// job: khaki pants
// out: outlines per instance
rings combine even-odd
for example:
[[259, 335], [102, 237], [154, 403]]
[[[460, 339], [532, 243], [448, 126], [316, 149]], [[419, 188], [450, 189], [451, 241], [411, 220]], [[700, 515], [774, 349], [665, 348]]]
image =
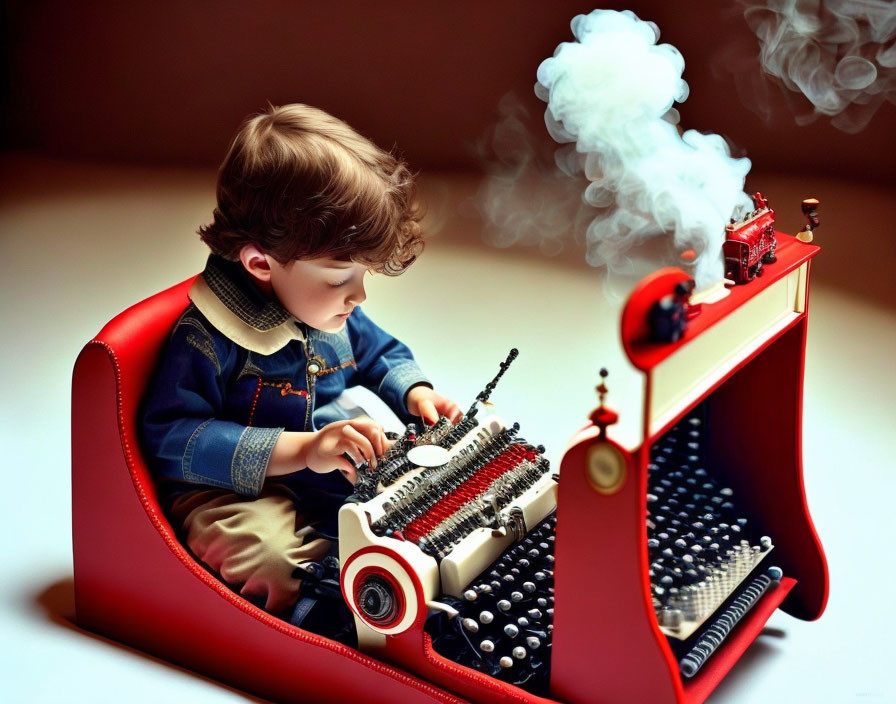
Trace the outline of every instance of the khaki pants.
[[259, 497], [253, 500], [226, 490], [216, 489], [198, 489], [177, 497], [172, 506], [171, 516], [177, 527], [181, 527], [189, 548], [198, 559], [244, 596], [258, 597], [265, 601], [267, 611], [282, 615], [297, 602], [301, 580], [292, 577], [295, 567], [306, 561], [323, 559], [332, 543], [320, 537], [306, 543], [302, 537], [296, 537], [296, 531], [306, 525], [305, 517], [297, 513], [290, 493], [277, 485], [263, 489]]

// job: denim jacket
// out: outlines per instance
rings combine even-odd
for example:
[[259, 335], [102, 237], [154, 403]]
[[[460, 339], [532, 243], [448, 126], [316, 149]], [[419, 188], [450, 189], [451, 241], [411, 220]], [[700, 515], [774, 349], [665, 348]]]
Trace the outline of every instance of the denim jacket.
[[[363, 385], [375, 393], [403, 420], [411, 420], [404, 399], [411, 387], [428, 383], [407, 347], [375, 325], [357, 306], [340, 332], [328, 333], [308, 327], [291, 316], [277, 301], [266, 298], [254, 285], [241, 265], [211, 254], [206, 267], [190, 289], [191, 303], [175, 324], [143, 406], [142, 439], [155, 473], [167, 481], [168, 494], [180, 492], [190, 483], [223, 488], [254, 498], [261, 491], [270, 455], [281, 431], [310, 431], [345, 417], [338, 404], [332, 403], [348, 386]], [[340, 473], [318, 474], [306, 469], [270, 480], [287, 484], [299, 495], [304, 486], [347, 495], [351, 487]]]

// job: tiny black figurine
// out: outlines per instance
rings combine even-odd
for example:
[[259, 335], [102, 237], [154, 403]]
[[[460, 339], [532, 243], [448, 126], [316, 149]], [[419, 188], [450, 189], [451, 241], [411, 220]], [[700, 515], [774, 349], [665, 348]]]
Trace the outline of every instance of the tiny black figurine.
[[652, 339], [659, 342], [677, 342], [685, 333], [689, 317], [690, 297], [694, 289], [695, 283], [691, 278], [676, 284], [673, 293], [663, 297], [652, 306], [649, 315], [649, 323]]

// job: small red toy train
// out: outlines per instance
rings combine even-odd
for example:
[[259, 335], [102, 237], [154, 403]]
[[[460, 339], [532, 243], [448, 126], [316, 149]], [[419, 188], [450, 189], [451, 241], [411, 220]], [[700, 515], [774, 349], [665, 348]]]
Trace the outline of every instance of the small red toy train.
[[775, 251], [777, 246], [774, 227], [775, 223], [774, 212], [768, 205], [768, 201], [759, 191], [752, 195], [754, 209], [738, 222], [733, 219], [726, 227], [726, 237], [723, 247], [725, 266], [725, 277], [739, 284], [747, 283], [762, 273], [763, 265], [772, 263], [776, 261]]

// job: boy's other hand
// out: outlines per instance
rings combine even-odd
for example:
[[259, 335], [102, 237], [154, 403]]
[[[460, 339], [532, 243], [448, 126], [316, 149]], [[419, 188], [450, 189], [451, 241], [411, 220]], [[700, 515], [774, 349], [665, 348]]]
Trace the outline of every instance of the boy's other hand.
[[407, 393], [406, 402], [409, 412], [414, 415], [422, 417], [425, 422], [431, 425], [436, 423], [441, 415], [448, 417], [455, 425], [462, 417], [462, 412], [455, 402], [443, 396], [427, 386], [415, 386]]
[[381, 425], [368, 418], [356, 418], [350, 420], [338, 421], [327, 425], [315, 433], [310, 433], [301, 458], [301, 464], [315, 472], [324, 473], [339, 469], [354, 485], [358, 479], [355, 467], [343, 455], [348, 454], [359, 464], [365, 461], [369, 462], [371, 467], [376, 467], [376, 458], [384, 453], [390, 444]]

